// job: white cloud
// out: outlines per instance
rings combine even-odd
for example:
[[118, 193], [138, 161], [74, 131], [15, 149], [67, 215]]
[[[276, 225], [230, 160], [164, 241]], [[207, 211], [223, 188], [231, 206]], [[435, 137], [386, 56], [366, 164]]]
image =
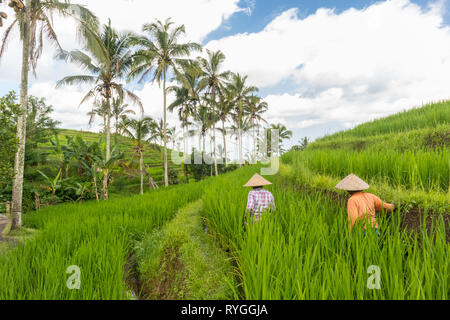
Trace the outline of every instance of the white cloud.
[[[143, 24], [153, 22], [155, 18], [163, 21], [170, 16], [177, 25], [184, 24], [186, 28], [186, 40], [201, 42], [208, 34], [221, 26], [223, 22], [235, 13], [244, 10], [238, 6], [239, 0], [167, 0], [163, 1], [133, 0], [76, 0], [72, 2], [85, 5], [97, 15], [102, 23], [107, 23], [110, 17], [113, 27], [120, 31], [127, 30], [140, 32]], [[68, 87], [61, 89], [55, 89], [55, 82], [66, 76], [85, 73], [74, 65], [54, 60], [55, 51], [47, 44], [38, 65], [37, 78], [34, 78], [30, 72], [30, 93], [37, 96], [46, 97], [48, 102], [55, 107], [54, 118], [63, 122], [64, 127], [79, 129], [87, 129], [87, 123], [88, 119], [86, 114], [90, 109], [88, 104], [77, 110], [77, 107], [83, 96], [87, 92], [87, 88]], [[0, 63], [0, 92], [6, 92], [13, 89], [17, 90], [20, 79], [21, 61], [21, 46], [18, 40], [18, 33], [14, 32], [7, 50]], [[64, 49], [69, 50], [79, 48], [73, 22], [55, 17], [54, 22], [60, 43]], [[146, 85], [143, 90], [136, 92], [143, 100], [150, 115], [157, 117], [162, 117], [162, 94], [156, 85]], [[6, 7], [7, 14], [13, 18], [13, 11]], [[5, 28], [0, 28], [0, 39], [2, 39]], [[169, 119], [174, 121], [173, 116], [169, 114]], [[6, 25], [12, 21], [8, 18]]]
[[[265, 98], [269, 104], [268, 121], [285, 123], [295, 132], [294, 141], [306, 131], [315, 127], [331, 126], [345, 128], [425, 103], [450, 97], [450, 28], [443, 25], [444, 1], [434, 1], [425, 9], [406, 0], [391, 0], [376, 3], [362, 10], [350, 9], [338, 14], [330, 9], [320, 9], [313, 14], [303, 18], [298, 18], [298, 9], [287, 10], [275, 18], [260, 32], [238, 34], [209, 42], [205, 47], [215, 50], [221, 49], [227, 56], [226, 67], [232, 71], [248, 74], [250, 83], [271, 92]], [[234, 13], [252, 9], [254, 1], [247, 1], [247, 8], [239, 8], [237, 0], [194, 0], [190, 1], [170, 0], [155, 4], [145, 0], [123, 1], [98, 0], [94, 1], [81, 0], [99, 14], [103, 23], [110, 16], [115, 28], [139, 31], [143, 23], [151, 21], [155, 17], [163, 19], [170, 15], [177, 24], [185, 24], [190, 40], [201, 41]], [[76, 74], [77, 67], [54, 61], [52, 50], [47, 50], [40, 63], [38, 71], [38, 79], [34, 80], [30, 93], [46, 97], [55, 106], [56, 114], [64, 120], [64, 125], [79, 126], [87, 120], [84, 115], [88, 110], [71, 117], [69, 112], [76, 109], [84, 91], [77, 88], [53, 89], [54, 82], [66, 75]], [[12, 42], [0, 68], [0, 87], [7, 83], [15, 88], [19, 81], [20, 59], [20, 48]], [[143, 99], [147, 114], [157, 118], [162, 116], [162, 91], [155, 85], [148, 84], [136, 92]], [[60, 39], [68, 49], [77, 47], [71, 25], [65, 27], [61, 25]], [[169, 114], [169, 121], [175, 121], [175, 115]], [[282, 83], [289, 83], [289, 88], [283, 88]]]
[[[381, 1], [362, 10], [350, 9], [338, 14], [331, 9], [320, 9], [315, 13], [303, 19], [297, 17], [298, 9], [287, 10], [277, 17], [260, 32], [239, 34], [207, 43], [207, 48], [223, 50], [227, 57], [227, 68], [248, 75], [251, 84], [269, 88], [275, 93], [265, 97], [270, 107], [268, 120], [284, 118], [292, 128], [303, 128], [336, 121], [345, 127], [390, 114], [428, 102], [448, 98], [450, 94], [448, 87], [450, 80], [450, 28], [443, 25], [444, 1], [431, 2], [429, 7], [424, 9], [406, 0]], [[299, 94], [285, 94], [281, 83], [293, 82]]]

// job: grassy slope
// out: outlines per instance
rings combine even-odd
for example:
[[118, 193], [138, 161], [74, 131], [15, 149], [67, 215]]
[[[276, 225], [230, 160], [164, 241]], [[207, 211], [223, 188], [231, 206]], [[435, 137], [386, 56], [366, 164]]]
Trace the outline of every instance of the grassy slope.
[[441, 212], [450, 212], [449, 195], [450, 165], [449, 151], [450, 141], [450, 101], [425, 106], [358, 126], [354, 129], [329, 136], [312, 143], [305, 152], [290, 152], [283, 157], [283, 163], [280, 169], [281, 174], [299, 184], [307, 184], [317, 188], [333, 190], [338, 181], [350, 173], [354, 173], [367, 180], [371, 185], [370, 191], [382, 196], [388, 201], [394, 201], [413, 206], [430, 207]]
[[[127, 288], [124, 282], [127, 259], [134, 242], [141, 240], [145, 235], [162, 226], [173, 217], [179, 209], [200, 198], [206, 183], [205, 182], [157, 190], [145, 195], [111, 200], [106, 202], [63, 205], [47, 208], [35, 213], [24, 216], [25, 227], [39, 230], [33, 240], [27, 241], [24, 245], [0, 255], [0, 300], [13, 299], [127, 299]], [[66, 282], [69, 277], [65, 272], [69, 266], [79, 266], [81, 270], [81, 289], [72, 291], [67, 288]]]

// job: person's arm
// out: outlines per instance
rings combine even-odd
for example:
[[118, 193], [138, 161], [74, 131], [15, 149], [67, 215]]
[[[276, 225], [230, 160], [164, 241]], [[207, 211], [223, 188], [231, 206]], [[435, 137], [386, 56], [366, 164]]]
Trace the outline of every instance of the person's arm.
[[381, 212], [383, 209], [389, 212], [390, 212], [394, 211], [396, 207], [395, 204], [391, 204], [386, 202], [383, 202], [379, 197], [375, 196], [373, 196], [375, 205], [375, 208], [377, 212]]
[[248, 196], [248, 200], [246, 210], [247, 212], [251, 212], [254, 206], [255, 202], [252, 192], [250, 192]]
[[270, 198], [270, 205], [272, 210], [275, 210], [276, 208], [273, 195], [271, 193]]

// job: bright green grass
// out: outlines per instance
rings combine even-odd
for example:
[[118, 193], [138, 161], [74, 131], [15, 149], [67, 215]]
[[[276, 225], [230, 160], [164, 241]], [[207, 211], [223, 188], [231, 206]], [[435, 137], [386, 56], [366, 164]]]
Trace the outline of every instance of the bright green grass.
[[[246, 299], [449, 299], [449, 282], [450, 246], [446, 242], [442, 218], [435, 227], [431, 236], [422, 233], [420, 241], [418, 235], [410, 235], [400, 228], [400, 218], [396, 212], [390, 223], [381, 215], [380, 224], [383, 234], [380, 239], [370, 231], [365, 238], [361, 231], [356, 229], [350, 232], [347, 225], [345, 208], [339, 208], [330, 200], [318, 193], [306, 194], [282, 187], [283, 182], [281, 177], [271, 177], [274, 184], [271, 188], [276, 199], [277, 211], [260, 222], [250, 225], [245, 233], [242, 224], [242, 216], [245, 209], [247, 192], [241, 185], [252, 176], [258, 168], [245, 168], [232, 174], [220, 177], [212, 187], [208, 188], [204, 197], [206, 216], [211, 227], [224, 244], [233, 249], [237, 258], [242, 280], [239, 297]], [[379, 266], [381, 271], [381, 290], [368, 290], [367, 283], [369, 276], [367, 269], [373, 265]]]
[[[0, 256], [0, 300], [13, 299], [126, 299], [126, 290], [124, 268], [133, 243], [171, 219], [179, 209], [200, 198], [206, 182], [156, 191], [146, 195], [95, 203], [76, 204], [53, 207], [25, 216], [25, 227], [40, 229], [34, 239]], [[66, 272], [67, 268], [73, 265], [79, 266], [81, 270], [81, 290], [72, 290], [67, 289], [66, 282], [69, 276]]]
[[[205, 233], [201, 216], [203, 209], [202, 201], [198, 201], [182, 209], [173, 220], [166, 224], [162, 230], [157, 230], [136, 245], [135, 250], [139, 273], [141, 277], [141, 283], [149, 289], [148, 298], [172, 298], [187, 300], [204, 300], [229, 299], [233, 297], [233, 289], [235, 282], [232, 267], [228, 257], [218, 246], [214, 239]], [[158, 285], [167, 281], [171, 281], [171, 287], [162, 292]], [[173, 264], [177, 264], [179, 269], [175, 273], [173, 269]]]
[[388, 149], [383, 152], [376, 152], [369, 149], [360, 151], [353, 151], [345, 149], [329, 150], [308, 150], [305, 152], [294, 152], [285, 156], [285, 159], [290, 158], [289, 162], [304, 163], [309, 168], [315, 172], [321, 174], [328, 174], [334, 176], [343, 178], [352, 173], [357, 175], [364, 179], [374, 181], [385, 182], [394, 187], [399, 186], [406, 187], [413, 190], [418, 189], [426, 191], [434, 190], [448, 193], [450, 177], [450, 154], [448, 149], [444, 148], [434, 151], [424, 151], [426, 150], [414, 151], [396, 152]]
[[357, 136], [337, 136], [332, 139], [319, 140], [313, 143], [309, 146], [308, 150], [314, 150], [318, 149], [331, 151], [336, 149], [363, 150], [369, 149], [375, 152], [386, 152], [386, 150], [390, 150], [398, 152], [428, 150], [433, 150], [445, 147], [450, 147], [450, 123], [441, 124], [436, 127], [430, 127], [395, 133], [395, 134], [390, 133], [379, 135], [361, 137]]

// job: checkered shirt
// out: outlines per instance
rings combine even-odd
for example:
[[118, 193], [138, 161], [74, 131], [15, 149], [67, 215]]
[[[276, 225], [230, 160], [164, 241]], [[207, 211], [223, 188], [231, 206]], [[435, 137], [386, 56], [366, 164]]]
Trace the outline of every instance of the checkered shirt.
[[259, 216], [260, 214], [268, 209], [275, 209], [274, 197], [273, 197], [272, 193], [262, 188], [260, 189], [251, 190], [248, 196], [247, 211], [251, 213], [256, 216], [259, 212]]

